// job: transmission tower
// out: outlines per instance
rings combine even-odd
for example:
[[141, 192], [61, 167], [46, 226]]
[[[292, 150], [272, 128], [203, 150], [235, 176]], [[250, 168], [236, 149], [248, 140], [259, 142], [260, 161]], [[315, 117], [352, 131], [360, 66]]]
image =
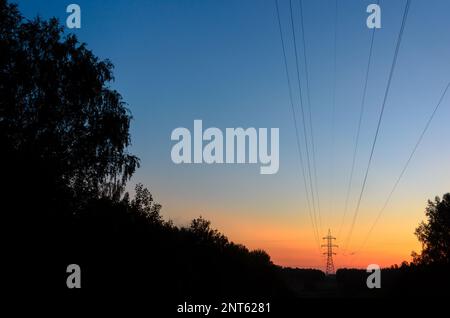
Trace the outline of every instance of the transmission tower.
[[336, 238], [331, 236], [331, 232], [329, 228], [328, 233], [328, 235], [322, 239], [326, 240], [327, 244], [323, 245], [320, 246], [322, 247], [326, 247], [328, 252], [322, 253], [327, 256], [326, 269], [326, 274], [329, 275], [334, 273], [333, 255], [337, 255], [333, 251], [333, 247], [338, 247], [338, 245], [333, 245], [333, 240], [336, 240]]

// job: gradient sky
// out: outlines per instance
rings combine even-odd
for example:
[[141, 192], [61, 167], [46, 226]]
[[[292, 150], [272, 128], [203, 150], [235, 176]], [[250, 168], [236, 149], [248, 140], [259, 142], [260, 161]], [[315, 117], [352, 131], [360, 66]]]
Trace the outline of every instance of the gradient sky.
[[[304, 186], [301, 177], [274, 2], [270, 0], [174, 1], [52, 1], [18, 1], [20, 10], [28, 19], [37, 15], [46, 18], [55, 16], [65, 23], [67, 5], [74, 2], [82, 7], [82, 29], [74, 31], [100, 58], [109, 58], [115, 66], [116, 81], [111, 85], [122, 94], [133, 115], [131, 151], [141, 158], [141, 166], [129, 184], [130, 190], [138, 182], [145, 184], [163, 206], [163, 216], [185, 226], [192, 218], [202, 215], [231, 239], [252, 248], [264, 248], [276, 263], [288, 266], [324, 268], [324, 260], [317, 247], [308, 213]], [[342, 220], [369, 48], [371, 31], [366, 27], [366, 6], [377, 1], [338, 1], [336, 76], [334, 72], [334, 0], [304, 0], [305, 35], [310, 81], [310, 90], [322, 224], [320, 236], [324, 236], [328, 228], [336, 235]], [[348, 253], [358, 249], [408, 157], [440, 95], [450, 79], [450, 1], [413, 0], [411, 6], [367, 184]], [[450, 97], [448, 93], [397, 190], [364, 249], [352, 256], [338, 249], [334, 265], [364, 267], [373, 262], [384, 266], [410, 259], [411, 250], [421, 251], [413, 232], [423, 218], [427, 199], [450, 191], [450, 146]], [[280, 169], [276, 175], [259, 175], [259, 165], [174, 165], [170, 159], [171, 131], [179, 126], [192, 129], [194, 119], [203, 119], [203, 127], [280, 127]], [[342, 245], [348, 230], [366, 167], [406, 1], [379, 1], [382, 9], [382, 29], [376, 31], [367, 97], [348, 215], [336, 243]], [[296, 104], [298, 100], [288, 1], [280, 0], [280, 10]], [[333, 88], [336, 82], [336, 108], [334, 129], [332, 122]], [[294, 17], [299, 37], [298, 1], [294, 0]], [[300, 54], [303, 49], [298, 38]]]

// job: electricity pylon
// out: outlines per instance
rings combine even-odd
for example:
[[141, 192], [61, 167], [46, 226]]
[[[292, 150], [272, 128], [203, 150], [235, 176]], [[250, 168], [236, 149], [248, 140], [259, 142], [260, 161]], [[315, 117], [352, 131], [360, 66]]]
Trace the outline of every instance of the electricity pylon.
[[322, 239], [327, 240], [327, 244], [323, 245], [320, 246], [322, 247], [326, 247], [328, 252], [322, 253], [327, 256], [326, 270], [326, 274], [329, 275], [334, 273], [333, 255], [337, 255], [332, 251], [333, 247], [338, 247], [338, 245], [333, 245], [333, 240], [336, 240], [336, 238], [331, 236], [331, 232], [329, 228], [328, 233], [328, 235]]

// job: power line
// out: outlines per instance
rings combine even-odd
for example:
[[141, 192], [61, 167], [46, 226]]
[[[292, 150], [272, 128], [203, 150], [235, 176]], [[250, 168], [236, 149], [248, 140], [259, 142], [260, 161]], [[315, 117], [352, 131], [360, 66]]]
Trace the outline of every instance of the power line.
[[401, 180], [422, 140], [432, 121], [449, 88], [450, 86], [450, 82], [449, 82], [440, 97], [438, 102], [434, 108], [434, 109], [426, 123], [426, 124], [419, 137], [412, 151], [400, 173], [389, 194], [382, 208], [379, 212], [369, 231], [364, 240], [361, 246], [356, 253], [358, 253], [364, 248], [366, 243], [378, 221], [381, 216], [386, 208], [393, 194]]
[[329, 197], [330, 203], [330, 210], [333, 211], [334, 197], [334, 168], [333, 161], [334, 157], [335, 139], [334, 133], [335, 129], [335, 122], [336, 102], [337, 66], [337, 35], [338, 13], [338, 2], [339, 1], [335, 0], [335, 4], [334, 27], [334, 45], [333, 72], [333, 76], [332, 103], [332, 112], [331, 135], [331, 145], [330, 168], [331, 172], [330, 181], [330, 199]]
[[[303, 97], [301, 83], [299, 67], [297, 47], [296, 36], [294, 25], [293, 17], [292, 4], [292, 0], [289, 0], [291, 27], [294, 44], [294, 50], [296, 66], [296, 70], [298, 86], [300, 98], [300, 106], [302, 117], [303, 128], [304, 140], [306, 149], [308, 173], [312, 200], [312, 204], [315, 217], [318, 213], [319, 225], [318, 227], [321, 232], [321, 222], [320, 213], [316, 210], [315, 206], [314, 185], [313, 187], [311, 168], [309, 147], [307, 137], [308, 135], [306, 129], [306, 124], [303, 103]], [[317, 225], [317, 219], [316, 222]]]
[[383, 116], [386, 102], [390, 88], [394, 70], [396, 65], [399, 50], [404, 29], [410, 5], [411, 0], [407, 0], [407, 2], [404, 10], [402, 22], [397, 42], [393, 60], [390, 71], [388, 81], [383, 100], [380, 114], [375, 135], [372, 146], [370, 155], [363, 182], [361, 190], [353, 217], [349, 233], [347, 237], [345, 245], [345, 250], [348, 247], [353, 230], [356, 220], [357, 215], [359, 211], [360, 205], [365, 188], [369, 171], [375, 148], [380, 128], [381, 123]]
[[350, 176], [347, 190], [342, 221], [338, 233], [338, 238], [340, 236], [345, 219], [348, 208], [348, 205], [353, 179], [355, 165], [357, 152], [359, 144], [360, 134], [362, 121], [364, 110], [366, 96], [368, 83], [369, 73], [371, 63], [373, 47], [375, 32], [376, 28], [373, 28], [371, 37], [369, 53], [364, 83], [361, 103], [358, 123], [355, 143], [352, 160]]
[[285, 46], [283, 34], [281, 25], [281, 21], [279, 11], [278, 0], [275, 0], [276, 10], [280, 36], [282, 47], [283, 56], [285, 68], [285, 72], [287, 79], [288, 87], [290, 102], [294, 124], [296, 136], [297, 148], [300, 160], [301, 171], [304, 183], [306, 193], [307, 203], [310, 218], [313, 226], [313, 230], [315, 238], [320, 250], [320, 245], [318, 233], [317, 228], [315, 221], [315, 214], [313, 218], [313, 216], [311, 208], [311, 204], [309, 198], [308, 188], [304, 168], [304, 164], [301, 150], [299, 133], [294, 104], [292, 94], [292, 90], [287, 61], [286, 51]]
[[317, 207], [320, 216], [320, 200], [318, 186], [318, 182], [316, 165], [317, 163], [316, 159], [315, 150], [314, 134], [312, 116], [311, 103], [310, 94], [309, 79], [308, 66], [306, 48], [306, 44], [304, 28], [303, 9], [302, 0], [299, 0], [300, 10], [300, 16], [302, 36], [303, 52], [305, 68], [306, 85], [309, 116], [311, 143], [312, 147], [313, 167], [314, 177], [315, 181], [316, 191]]

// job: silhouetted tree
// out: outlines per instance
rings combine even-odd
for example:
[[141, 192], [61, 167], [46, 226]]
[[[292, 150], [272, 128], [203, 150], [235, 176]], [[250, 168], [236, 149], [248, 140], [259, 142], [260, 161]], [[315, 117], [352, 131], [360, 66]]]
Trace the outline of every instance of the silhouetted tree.
[[229, 243], [227, 238], [216, 229], [211, 228], [211, 222], [207, 220], [200, 216], [200, 217], [192, 220], [190, 224], [189, 231], [194, 234], [200, 239], [204, 242], [208, 242], [211, 244], [215, 244], [222, 247]]
[[434, 202], [429, 199], [425, 214], [426, 214], [427, 219], [426, 223], [422, 221], [415, 231], [415, 235], [422, 244], [422, 251], [420, 255], [413, 253], [414, 262], [418, 264], [450, 264], [450, 193], [444, 194], [442, 201], [439, 197], [435, 198]]
[[14, 167], [15, 157], [28, 158], [21, 165], [34, 165], [36, 169], [43, 168], [34, 163], [40, 162], [48, 166], [47, 179], [68, 187], [78, 196], [103, 196], [118, 197], [127, 179], [131, 176], [138, 164], [138, 158], [125, 151], [130, 142], [129, 131], [130, 115], [120, 94], [108, 86], [113, 79], [113, 65], [107, 60], [101, 60], [73, 35], [64, 36], [63, 29], [55, 18], [45, 21], [38, 18], [31, 20], [24, 20], [14, 4], [9, 4], [4, 0], [0, 0], [0, 137], [2, 152], [9, 158], [8, 167]]
[[[162, 207], [160, 204], [154, 202], [153, 197], [148, 189], [143, 187], [142, 183], [138, 183], [135, 187], [135, 195], [134, 199], [130, 203], [130, 207], [134, 210], [133, 212], [141, 215], [148, 219], [153, 223], [162, 223], [162, 216], [160, 215], [160, 211]], [[125, 200], [128, 195], [126, 195]]]
[[[117, 202], [126, 182], [138, 165], [138, 158], [126, 152], [130, 142], [129, 128], [131, 117], [120, 94], [111, 88], [113, 65], [107, 60], [101, 60], [73, 35], [65, 35], [56, 18], [45, 21], [38, 18], [31, 20], [24, 19], [19, 12], [16, 5], [0, 0], [0, 165], [3, 171], [0, 186], [2, 201], [0, 217], [10, 239], [5, 249], [10, 277], [18, 288], [29, 285], [23, 274], [31, 263], [40, 277], [35, 277], [35, 286], [52, 285], [52, 276], [59, 285], [57, 273], [62, 271], [74, 256], [93, 249], [96, 243], [93, 236], [85, 235], [84, 231], [99, 232], [99, 228], [115, 229], [133, 224], [130, 215], [122, 213], [131, 209], [116, 206], [111, 202]], [[82, 222], [88, 211], [92, 212], [88, 226]], [[106, 201], [92, 202], [101, 198]], [[105, 218], [105, 211], [111, 214]], [[63, 241], [67, 246], [61, 247]]]
[[263, 263], [266, 264], [270, 264], [272, 263], [269, 255], [267, 252], [261, 249], [257, 249], [250, 252], [251, 257], [257, 262]]

